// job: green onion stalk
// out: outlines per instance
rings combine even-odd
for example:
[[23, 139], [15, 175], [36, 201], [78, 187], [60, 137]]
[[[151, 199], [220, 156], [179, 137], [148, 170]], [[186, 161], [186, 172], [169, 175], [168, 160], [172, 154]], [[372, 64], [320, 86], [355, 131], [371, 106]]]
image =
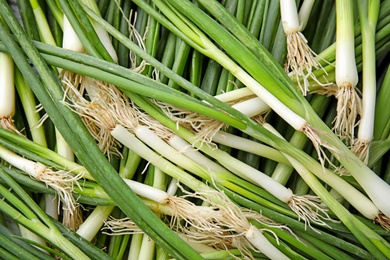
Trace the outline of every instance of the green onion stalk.
[[375, 34], [379, 11], [380, 1], [373, 1], [368, 4], [363, 2], [358, 2], [359, 14], [362, 31], [362, 45], [363, 49], [362, 52], [363, 58], [362, 77], [362, 109], [357, 138], [354, 143], [352, 149], [354, 152], [363, 162], [368, 163], [369, 155], [369, 150], [372, 139], [373, 141], [374, 129], [376, 95], [376, 66], [375, 43]]
[[0, 94], [1, 98], [0, 103], [1, 103], [0, 108], [0, 113], [1, 127], [5, 129], [9, 129], [10, 131], [19, 132], [15, 126], [12, 119], [15, 113], [15, 97], [14, 74], [14, 66], [12, 58], [9, 54], [1, 52], [0, 55], [0, 70], [1, 76], [0, 89], [1, 93]]
[[335, 119], [334, 128], [335, 132], [341, 137], [339, 138], [346, 140], [347, 144], [353, 143], [355, 136], [354, 130], [356, 125], [357, 117], [361, 112], [361, 101], [355, 89], [358, 82], [358, 73], [355, 59], [354, 36], [353, 30], [354, 26], [353, 5], [352, 1], [338, 1], [336, 4], [336, 14], [337, 18], [336, 29], [336, 84], [338, 88], [336, 96], [337, 100], [337, 115]]
[[299, 85], [303, 95], [307, 95], [309, 88], [309, 83], [307, 79], [310, 77], [316, 80], [315, 76], [312, 73], [313, 69], [319, 69], [322, 67], [315, 58], [316, 55], [312, 49], [310, 48], [306, 39], [302, 32], [306, 26], [315, 1], [311, 0], [304, 0], [298, 13], [296, 2], [292, 0], [281, 0], [280, 2], [281, 16], [283, 28], [286, 35], [287, 43], [287, 59], [285, 67], [286, 72], [292, 77], [303, 79], [305, 85], [301, 86], [300, 80]]

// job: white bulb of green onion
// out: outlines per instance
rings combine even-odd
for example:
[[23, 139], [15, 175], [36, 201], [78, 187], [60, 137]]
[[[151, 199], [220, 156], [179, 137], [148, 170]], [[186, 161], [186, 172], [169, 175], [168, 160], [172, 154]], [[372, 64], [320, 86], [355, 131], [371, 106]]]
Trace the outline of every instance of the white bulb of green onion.
[[62, 47], [66, 49], [72, 50], [80, 53], [85, 51], [84, 47], [69, 21], [65, 15], [64, 14], [63, 27], [63, 38]]
[[197, 149], [195, 148], [181, 137], [177, 135], [173, 135], [168, 141], [169, 144], [179, 152], [192, 160], [207, 169], [209, 169], [214, 172], [223, 173], [227, 173], [228, 171], [220, 165], [210, 159], [204, 155]]
[[315, 0], [304, 0], [299, 10], [298, 17], [299, 17], [300, 27], [300, 31], [303, 31], [305, 28], [309, 19], [311, 11], [313, 7]]
[[15, 167], [23, 171], [24, 171], [34, 178], [38, 176], [46, 170], [46, 166], [40, 163], [35, 162], [22, 157], [6, 148], [2, 146], [0, 146], [0, 157]]
[[118, 57], [113, 45], [110, 37], [106, 30], [99, 24], [93, 21], [92, 24], [100, 40], [115, 63], [119, 62], [118, 61]]
[[260, 230], [251, 225], [249, 229], [245, 232], [245, 236], [251, 244], [261, 251], [264, 254], [271, 259], [280, 260], [286, 260], [291, 259], [285, 255], [272, 244], [269, 241], [262, 233]]
[[14, 67], [12, 57], [8, 54], [0, 52], [0, 120], [9, 119], [13, 117], [15, 113], [15, 96], [14, 75]]
[[249, 117], [252, 117], [260, 114], [270, 109], [270, 107], [258, 97], [255, 97], [232, 105], [233, 108], [239, 111], [245, 115]]
[[286, 34], [293, 33], [300, 31], [300, 27], [299, 18], [296, 5], [296, 1], [294, 0], [280, 0], [280, 5], [282, 22], [283, 28]]
[[336, 33], [336, 84], [340, 87], [350, 87], [352, 88], [356, 86], [358, 82], [358, 76], [355, 58], [354, 31], [354, 23], [352, 9], [352, 1], [348, 0], [349, 1], [336, 1], [337, 14]]

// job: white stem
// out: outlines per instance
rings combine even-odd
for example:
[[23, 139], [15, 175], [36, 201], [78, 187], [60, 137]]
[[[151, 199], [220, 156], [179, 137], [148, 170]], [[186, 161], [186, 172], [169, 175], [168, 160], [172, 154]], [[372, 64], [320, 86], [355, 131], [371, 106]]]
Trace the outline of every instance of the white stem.
[[298, 15], [300, 24], [299, 29], [301, 31], [303, 31], [305, 28], [309, 19], [312, 8], [314, 4], [315, 0], [304, 0], [300, 8]]
[[245, 115], [249, 117], [252, 117], [260, 114], [265, 112], [270, 109], [270, 107], [258, 97], [256, 97], [238, 103], [231, 106], [235, 109], [239, 111]]
[[140, 260], [153, 260], [155, 247], [155, 242], [150, 237], [145, 234], [144, 233], [138, 258]]
[[368, 87], [363, 89], [362, 108], [361, 116], [358, 133], [358, 139], [364, 141], [371, 142], [373, 138], [374, 128], [375, 111], [376, 95], [376, 90], [375, 86], [370, 87], [366, 86]]
[[217, 99], [221, 101], [226, 103], [229, 102], [234, 101], [239, 99], [244, 98], [248, 96], [254, 95], [254, 94], [249, 88], [245, 87], [237, 89], [231, 91], [214, 96]]
[[10, 164], [34, 177], [35, 177], [40, 173], [46, 170], [46, 166], [42, 165], [44, 164], [34, 162], [20, 156], [6, 148], [2, 146], [0, 146], [0, 158], [4, 159], [6, 161]]
[[[46, 240], [40, 236], [34, 233], [25, 227], [23, 225], [19, 224], [19, 229], [21, 233], [21, 236], [25, 239], [39, 243], [41, 245], [42, 245], [46, 246], [47, 244]], [[47, 254], [49, 254], [46, 250], [42, 248], [36, 247], [38, 249], [46, 253]]]
[[237, 149], [258, 155], [262, 157], [277, 161], [278, 162], [290, 165], [289, 161], [285, 157], [282, 153], [275, 149], [266, 145], [235, 135], [222, 131], [218, 131], [213, 137], [212, 141], [221, 144]]
[[[375, 112], [376, 100], [376, 66], [375, 43], [375, 35], [376, 23], [369, 18], [365, 23], [362, 22], [362, 37], [363, 50], [362, 48], [363, 55], [362, 90], [362, 109], [360, 125], [359, 124], [358, 139], [369, 142], [373, 139], [374, 127]], [[369, 10], [374, 7], [370, 6]]]
[[128, 258], [126, 259], [130, 260], [139, 259], [140, 248], [141, 248], [142, 243], [142, 239], [144, 235], [145, 234], [133, 234], [132, 236], [130, 248], [128, 256]]
[[139, 126], [134, 131], [136, 136], [142, 141], [148, 145], [157, 152], [170, 161], [174, 163], [183, 168], [193, 172], [197, 174], [200, 173], [207, 174], [206, 169], [196, 164], [194, 161], [187, 157], [179, 151], [178, 151], [164, 141], [156, 134], [146, 126]]
[[167, 190], [167, 194], [171, 195], [169, 196], [174, 196], [176, 193], [178, 189], [178, 180], [174, 178], [172, 178], [171, 181], [168, 186]]
[[243, 70], [236, 65], [237, 73], [234, 74], [236, 77], [238, 79], [255, 93], [262, 100], [268, 104], [272, 109], [274, 111], [296, 130], [301, 131], [307, 124], [306, 120], [295, 113], [267, 90], [259, 83]]
[[281, 17], [284, 30], [286, 34], [289, 34], [300, 31], [300, 27], [298, 13], [295, 0], [280, 0]]
[[[110, 55], [114, 62], [116, 63], [118, 62], [118, 58], [115, 50], [113, 46], [111, 41], [110, 36], [106, 30], [98, 23], [91, 19], [91, 23], [95, 30], [95, 31], [104, 47], [105, 47], [107, 51]], [[101, 15], [97, 4], [96, 1], [90, 0], [82, 0], [81, 2], [89, 8], [96, 14], [101, 17]]]
[[45, 206], [45, 213], [52, 217], [53, 218], [58, 220], [59, 212], [58, 207], [59, 207], [58, 203], [59, 204], [58, 198], [54, 195], [48, 194], [44, 194]]
[[72, 150], [68, 144], [62, 136], [56, 127], [55, 131], [56, 133], [57, 153], [70, 161], [74, 161], [74, 154]]
[[83, 46], [79, 38], [70, 23], [66, 16], [64, 14], [63, 34], [63, 38], [62, 47], [66, 49], [72, 50], [78, 52], [83, 52], [85, 51]]
[[[56, 137], [57, 153], [70, 161], [74, 161], [74, 155], [73, 151], [60, 133], [56, 127], [55, 129]], [[52, 216], [53, 218], [58, 219], [58, 212], [60, 200], [53, 200], [52, 198], [52, 203], [50, 203], [46, 204], [45, 212], [53, 212], [57, 209], [57, 214]], [[47, 201], [51, 199], [51, 195], [45, 200]]]
[[158, 203], [166, 203], [169, 197], [170, 197], [166, 192], [151, 186], [135, 181], [127, 179], [123, 179], [127, 185], [131, 188], [133, 192], [142, 197], [149, 199]]
[[109, 35], [105, 29], [99, 24], [96, 22], [92, 21], [92, 24], [99, 38], [103, 45], [106, 49], [115, 63], [119, 62], [118, 61], [118, 57], [115, 50], [113, 46]]
[[195, 148], [185, 140], [179, 136], [175, 135], [169, 139], [168, 143], [179, 152], [192, 160], [200, 165], [201, 165], [207, 169], [209, 169], [214, 172], [224, 173], [228, 172], [227, 170], [204, 155]]
[[269, 241], [262, 233], [260, 230], [255, 227], [251, 225], [249, 229], [246, 231], [245, 236], [250, 243], [257, 249], [260, 251], [269, 258], [271, 259], [280, 260], [286, 260], [290, 259], [279, 250], [271, 243]]
[[167, 197], [168, 195], [165, 191], [167, 187], [166, 186], [166, 179], [167, 175], [158, 168], [154, 168], [153, 186], [155, 188], [164, 191]]
[[242, 178], [258, 185], [262, 187], [273, 195], [280, 200], [287, 203], [292, 199], [293, 195], [292, 191], [274, 180], [272, 178], [258, 170], [250, 166], [231, 156], [227, 153], [221, 150], [214, 150], [213, 156], [219, 163], [238, 176]]
[[366, 172], [365, 175], [360, 176], [357, 178], [354, 176], [357, 181], [361, 184], [364, 190], [368, 195], [377, 207], [388, 217], [390, 217], [390, 205], [389, 201], [390, 195], [390, 185], [387, 183], [376, 174], [372, 171], [370, 172]]
[[12, 57], [8, 54], [0, 52], [0, 120], [4, 118], [10, 118], [14, 116], [15, 110], [15, 98], [14, 75], [14, 67]]
[[348, 0], [349, 1], [336, 1], [337, 14], [336, 33], [336, 84], [340, 87], [348, 87], [352, 88], [356, 86], [358, 82], [358, 77], [356, 64], [355, 59], [354, 32], [354, 23], [352, 13], [352, 1]]
[[101, 228], [106, 220], [110, 215], [112, 211], [114, 208], [114, 206], [97, 206], [84, 222], [82, 223], [76, 233], [78, 234], [87, 240], [90, 241], [95, 237], [97, 233]]
[[98, 87], [95, 86], [98, 84], [95, 79], [87, 76], [83, 78], [83, 86], [84, 86], [90, 100], [94, 100], [94, 102], [97, 102], [97, 100], [101, 102], [106, 102], [102, 100], [98, 100], [100, 91]]
[[178, 236], [181, 238], [188, 244], [197, 252], [201, 254], [206, 253], [216, 252], [217, 250], [214, 248], [201, 243], [200, 241], [194, 240], [191, 239], [184, 235], [185, 234], [178, 233]]

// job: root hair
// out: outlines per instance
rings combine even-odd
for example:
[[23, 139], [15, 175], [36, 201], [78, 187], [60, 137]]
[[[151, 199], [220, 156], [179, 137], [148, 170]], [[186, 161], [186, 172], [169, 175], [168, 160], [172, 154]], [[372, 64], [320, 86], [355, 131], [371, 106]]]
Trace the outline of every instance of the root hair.
[[354, 134], [355, 127], [360, 123], [356, 120], [361, 113], [361, 99], [356, 91], [354, 87], [348, 86], [341, 86], [336, 96], [337, 100], [337, 105], [336, 109], [337, 113], [336, 117], [333, 122], [334, 124], [333, 130], [340, 138], [340, 139], [345, 141], [347, 145], [352, 144], [354, 141], [355, 132]]
[[374, 220], [375, 223], [377, 223], [383, 228], [388, 231], [390, 231], [390, 217], [389, 217], [382, 213], [380, 213]]
[[300, 196], [294, 195], [292, 199], [288, 203], [290, 207], [298, 216], [298, 220], [303, 220], [305, 224], [305, 230], [307, 226], [311, 227], [311, 228], [316, 231], [311, 225], [311, 223], [322, 226], [329, 226], [324, 220], [336, 221], [331, 219], [327, 212], [328, 210], [322, 206], [322, 202], [317, 196], [311, 195], [306, 195]]
[[[286, 62], [285, 67], [286, 72], [291, 76], [297, 77], [297, 82], [302, 94], [306, 96], [309, 90], [309, 82], [308, 78], [312, 78], [314, 80], [320, 85], [325, 85], [320, 82], [312, 72], [313, 68], [318, 69], [322, 69], [326, 72], [320, 64], [316, 59], [316, 53], [310, 48], [306, 39], [301, 32], [294, 32], [287, 34], [287, 58]], [[301, 81], [303, 81], [303, 86], [301, 82]]]
[[353, 153], [367, 165], [368, 163], [369, 157], [369, 153], [371, 142], [372, 141], [367, 140], [363, 140], [355, 139], [351, 149]]

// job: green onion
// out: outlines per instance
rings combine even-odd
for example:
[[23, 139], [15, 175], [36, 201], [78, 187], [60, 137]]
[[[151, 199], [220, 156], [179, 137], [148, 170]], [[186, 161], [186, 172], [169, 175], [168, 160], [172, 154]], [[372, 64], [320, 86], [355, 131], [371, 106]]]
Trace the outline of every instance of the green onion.
[[343, 139], [352, 140], [354, 139], [354, 130], [356, 123], [356, 119], [361, 109], [360, 99], [355, 90], [358, 80], [357, 69], [355, 59], [354, 37], [353, 26], [354, 22], [353, 11], [353, 5], [352, 1], [344, 0], [346, 1], [336, 1], [336, 8], [337, 26], [336, 35], [336, 83], [338, 87], [338, 91], [335, 97], [338, 99], [337, 108], [337, 114], [334, 125], [335, 130]]
[[362, 42], [363, 48], [362, 52], [363, 58], [363, 68], [362, 83], [363, 87], [362, 98], [362, 105], [361, 116], [359, 124], [358, 136], [353, 145], [352, 151], [367, 164], [369, 156], [369, 149], [374, 133], [375, 108], [376, 98], [376, 69], [375, 40], [375, 33], [379, 12], [379, 1], [373, 1], [369, 3], [362, 2], [358, 2], [360, 20], [362, 28]]
[[304, 1], [298, 14], [296, 3], [294, 0], [280, 0], [281, 15], [283, 28], [287, 38], [287, 52], [286, 71], [292, 74], [290, 75], [304, 80], [304, 86], [299, 85], [303, 95], [306, 95], [309, 89], [307, 79], [309, 77], [315, 78], [311, 71], [313, 67], [316, 69], [320, 68], [319, 64], [315, 59], [315, 54], [308, 45], [307, 41], [302, 32], [306, 26], [308, 18], [314, 3], [314, 0], [306, 0]]
[[12, 58], [9, 54], [0, 52], [0, 74], [1, 72], [0, 81], [0, 115], [1, 127], [7, 129], [17, 132], [19, 132], [14, 125], [12, 119], [15, 113], [15, 97], [14, 74], [14, 66]]

